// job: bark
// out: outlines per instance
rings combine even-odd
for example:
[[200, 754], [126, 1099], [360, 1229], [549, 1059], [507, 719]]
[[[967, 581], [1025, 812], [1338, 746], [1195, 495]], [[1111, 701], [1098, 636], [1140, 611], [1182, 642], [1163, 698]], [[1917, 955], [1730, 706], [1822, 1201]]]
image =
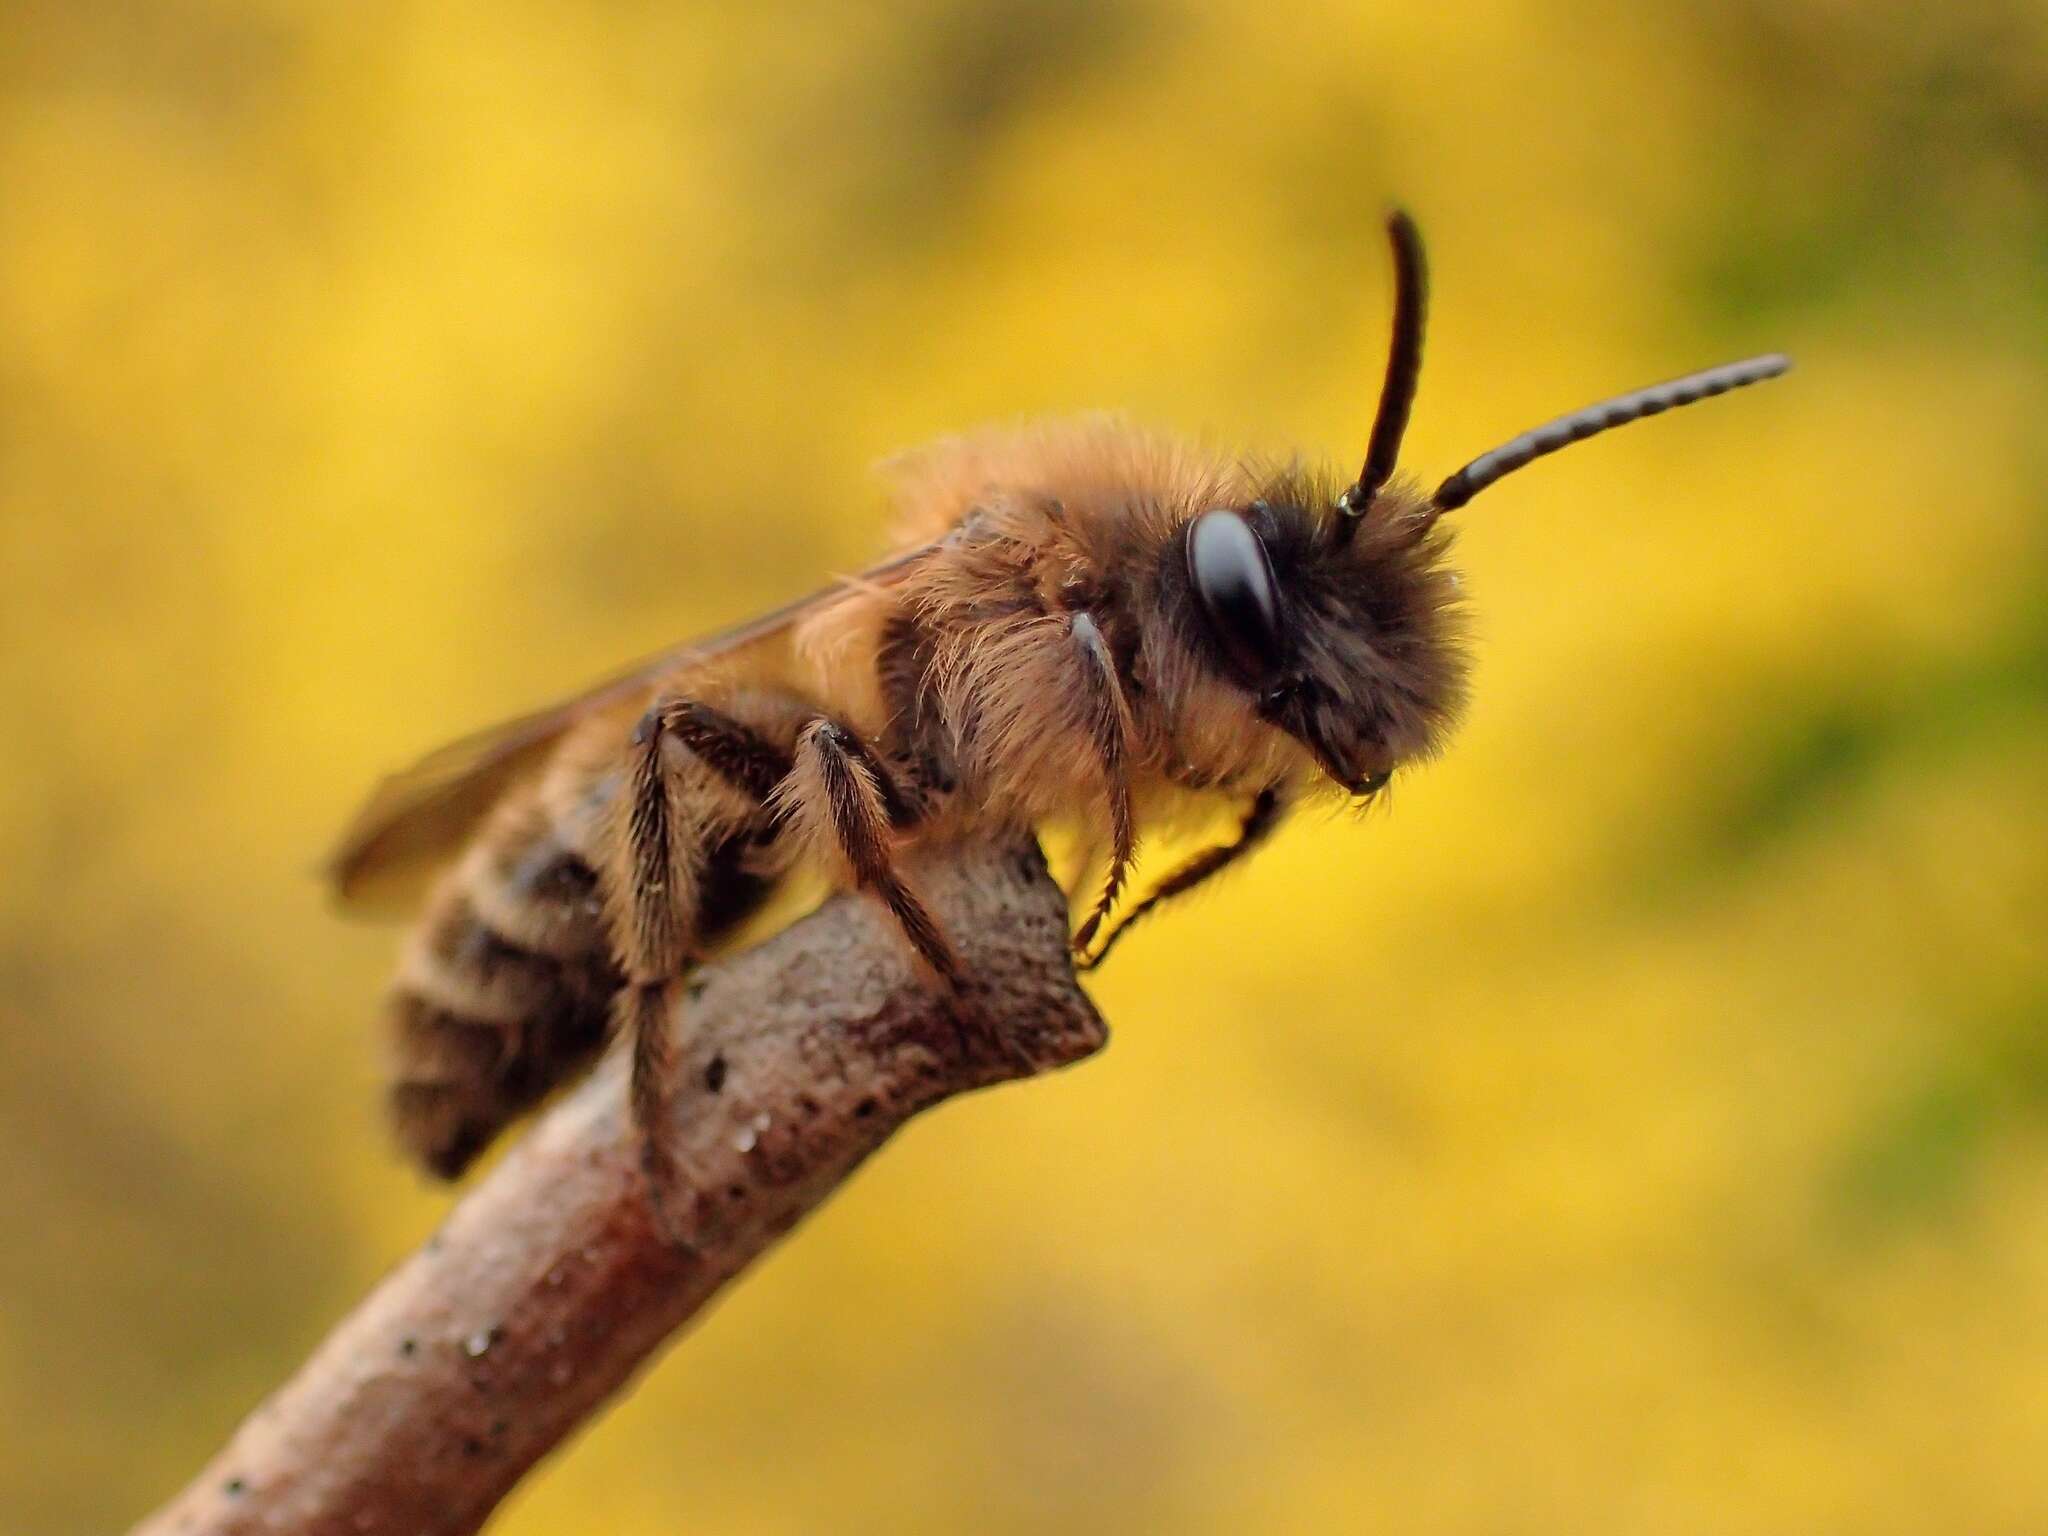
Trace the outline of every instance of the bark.
[[960, 950], [972, 982], [949, 1000], [916, 970], [876, 903], [842, 896], [770, 942], [701, 971], [691, 983], [677, 1031], [685, 1078], [672, 1131], [687, 1187], [674, 1213], [688, 1246], [664, 1242], [652, 1221], [625, 1112], [623, 1052], [612, 1051], [589, 1079], [541, 1116], [510, 1154], [462, 1199], [436, 1234], [392, 1272], [246, 1422], [197, 1480], [137, 1532], [450, 1533], [475, 1531], [523, 1474], [617, 1393], [714, 1294], [816, 1206], [913, 1114], [961, 1092], [1065, 1065], [1101, 1048], [1106, 1028], [1072, 977], [1065, 902], [1032, 849], [966, 849], [913, 874]]

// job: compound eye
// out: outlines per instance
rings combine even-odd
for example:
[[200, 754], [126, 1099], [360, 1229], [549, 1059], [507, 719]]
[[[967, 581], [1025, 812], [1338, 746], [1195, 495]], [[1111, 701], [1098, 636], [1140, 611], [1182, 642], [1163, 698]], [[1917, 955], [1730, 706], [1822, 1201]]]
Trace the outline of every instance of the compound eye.
[[1281, 669], [1285, 659], [1279, 605], [1270, 561], [1264, 545], [1242, 517], [1227, 508], [1204, 512], [1191, 526], [1186, 546], [1189, 576], [1207, 625], [1234, 667], [1247, 681], [1261, 681]]

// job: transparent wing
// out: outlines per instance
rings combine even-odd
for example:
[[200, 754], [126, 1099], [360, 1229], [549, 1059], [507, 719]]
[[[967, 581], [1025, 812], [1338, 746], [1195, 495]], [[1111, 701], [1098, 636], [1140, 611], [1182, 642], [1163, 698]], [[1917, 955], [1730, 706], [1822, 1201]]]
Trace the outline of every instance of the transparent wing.
[[886, 586], [935, 545], [924, 545], [731, 629], [684, 643], [644, 659], [566, 701], [461, 738], [381, 781], [345, 830], [324, 868], [342, 905], [371, 912], [401, 909], [415, 899], [429, 876], [458, 853], [479, 824], [510, 788], [537, 772], [561, 737], [581, 719], [629, 701], [666, 673], [697, 660], [743, 664], [749, 653], [785, 641], [789, 630], [805, 615], [858, 587]]

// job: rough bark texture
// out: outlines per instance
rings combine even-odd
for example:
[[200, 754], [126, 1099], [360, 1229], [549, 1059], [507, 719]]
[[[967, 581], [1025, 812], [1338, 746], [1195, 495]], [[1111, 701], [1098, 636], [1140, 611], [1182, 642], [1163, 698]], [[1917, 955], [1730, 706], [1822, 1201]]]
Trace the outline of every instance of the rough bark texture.
[[919, 885], [959, 945], [974, 981], [952, 1001], [917, 974], [874, 903], [844, 896], [767, 944], [705, 970], [693, 982], [678, 1034], [688, 1082], [676, 1110], [675, 1143], [691, 1189], [679, 1216], [691, 1246], [665, 1245], [651, 1220], [624, 1111], [623, 1063], [618, 1052], [531, 1128], [511, 1154], [462, 1200], [436, 1234], [341, 1322], [298, 1373], [263, 1404], [187, 1490], [137, 1528], [138, 1532], [449, 1533], [475, 1531], [520, 1477], [598, 1409], [726, 1282], [821, 1202], [908, 1117], [954, 1094], [1080, 1060], [1105, 1043], [1105, 1026], [1075, 983], [1067, 954], [1067, 908], [1034, 849], [974, 849], [916, 871]]

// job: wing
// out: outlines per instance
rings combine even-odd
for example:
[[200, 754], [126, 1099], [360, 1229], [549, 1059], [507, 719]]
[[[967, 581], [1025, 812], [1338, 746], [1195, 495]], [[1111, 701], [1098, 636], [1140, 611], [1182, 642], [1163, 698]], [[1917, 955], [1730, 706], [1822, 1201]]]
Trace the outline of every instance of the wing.
[[693, 661], [732, 661], [783, 640], [801, 618], [850, 591], [888, 585], [934, 547], [927, 543], [733, 628], [656, 653], [566, 701], [459, 739], [381, 781], [346, 829], [324, 868], [341, 903], [364, 911], [388, 911], [409, 905], [432, 873], [454, 856], [508, 789], [538, 771], [560, 739], [580, 720], [631, 700], [665, 674]]

